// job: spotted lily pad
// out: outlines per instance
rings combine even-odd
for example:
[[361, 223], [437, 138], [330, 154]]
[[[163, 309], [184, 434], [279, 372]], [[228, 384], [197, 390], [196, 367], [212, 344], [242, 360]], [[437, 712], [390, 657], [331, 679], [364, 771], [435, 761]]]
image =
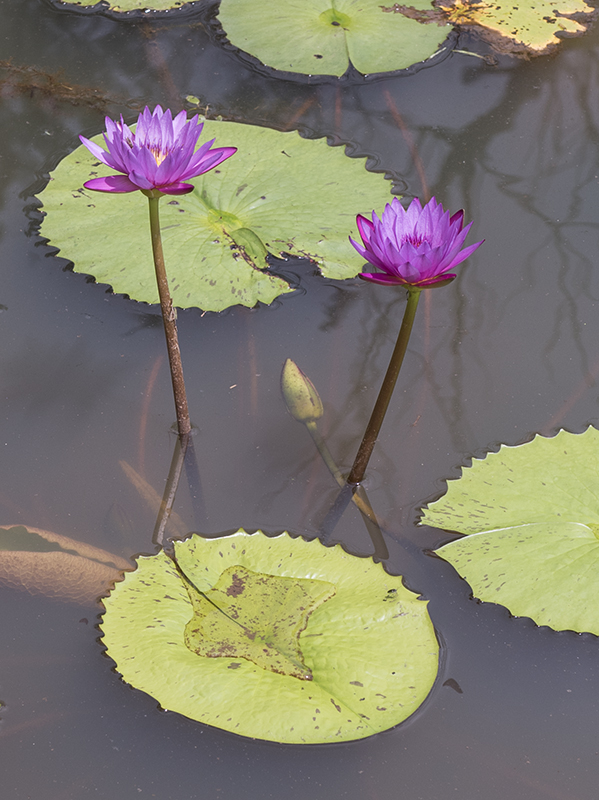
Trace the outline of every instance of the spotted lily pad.
[[271, 537], [239, 531], [235, 535], [207, 540], [197, 534], [175, 545], [177, 565], [164, 554], [139, 558], [136, 572], [129, 573], [105, 601], [106, 611], [102, 623], [103, 641], [125, 680], [156, 698], [163, 707], [241, 735], [280, 742], [311, 743], [354, 740], [389, 728], [405, 720], [422, 704], [433, 684], [438, 670], [438, 643], [424, 602], [404, 587], [401, 578], [389, 575], [379, 563], [346, 554], [339, 545], [331, 548], [285, 534]]
[[502, 2], [479, 2], [464, 0], [435, 0], [426, 10], [420, 4], [410, 5], [395, 4], [385, 9], [421, 22], [437, 25], [449, 23], [479, 36], [499, 52], [520, 56], [542, 55], [556, 47], [561, 41], [559, 35], [582, 35], [596, 17], [597, 11], [583, 0], [527, 0], [513, 5]]
[[490, 453], [483, 459], [474, 459], [471, 467], [464, 469], [460, 479], [449, 481], [446, 495], [425, 510], [422, 520], [425, 524], [467, 534], [439, 548], [436, 553], [452, 564], [472, 588], [474, 596], [481, 600], [505, 605], [514, 616], [528, 616], [540, 625], [547, 625], [557, 630], [589, 631], [599, 636], [599, 590], [597, 581], [599, 558], [599, 431], [590, 427], [581, 435], [562, 431], [552, 439], [538, 436], [531, 442], [517, 447], [502, 446], [498, 453]]
[[[344, 75], [350, 63], [361, 73], [378, 73], [404, 69], [433, 55], [450, 32], [451, 26], [446, 23], [430, 26], [404, 16], [385, 13], [380, 0], [303, 0], [261, 0], [260, 4], [252, 0], [221, 0], [219, 18], [231, 43], [259, 59], [263, 64], [284, 71], [318, 75]], [[430, 0], [415, 0], [417, 8], [430, 9]]]
[[[355, 213], [381, 207], [390, 200], [390, 184], [382, 175], [366, 171], [364, 159], [347, 158], [342, 147], [330, 147], [324, 139], [307, 141], [294, 132], [285, 133], [238, 123], [207, 120], [200, 142], [215, 138], [218, 145], [238, 147], [237, 153], [211, 172], [189, 181], [196, 187], [192, 193], [175, 198], [163, 197], [160, 202], [161, 224], [167, 271], [174, 304], [182, 308], [197, 306], [205, 310], [219, 311], [236, 304], [254, 307], [259, 301], [267, 304], [291, 289], [286, 281], [270, 273], [266, 253], [311, 257], [327, 277], [342, 279], [357, 275], [364, 263], [348, 242], [348, 235], [355, 235]], [[150, 240], [147, 199], [139, 192], [117, 195], [86, 190], [82, 184], [91, 177], [114, 174], [82, 146], [61, 161], [40, 196], [45, 216], [41, 231], [79, 271], [94, 276], [98, 282], [109, 284], [115, 291], [147, 303], [158, 303]], [[91, 140], [103, 145], [102, 136]]]

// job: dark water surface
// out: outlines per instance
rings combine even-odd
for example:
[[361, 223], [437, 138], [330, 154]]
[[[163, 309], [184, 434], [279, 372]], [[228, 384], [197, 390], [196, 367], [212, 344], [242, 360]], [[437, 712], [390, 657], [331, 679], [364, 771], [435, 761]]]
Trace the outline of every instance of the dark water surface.
[[[0, 754], [2, 798], [57, 800], [195, 799], [408, 800], [596, 800], [599, 769], [599, 644], [593, 635], [559, 634], [470, 599], [468, 588], [448, 564], [421, 551], [449, 538], [441, 532], [415, 526], [420, 505], [438, 496], [459, 465], [501, 442], [512, 444], [565, 427], [576, 432], [599, 419], [599, 289], [598, 248], [599, 42], [597, 30], [542, 59], [489, 66], [476, 57], [456, 54], [412, 76], [316, 82], [283, 80], [260, 72], [209, 36], [202, 11], [163, 20], [121, 20], [60, 10], [37, 0], [0, 0], [0, 61], [13, 63], [0, 71], [0, 356], [0, 522], [45, 528], [128, 556], [151, 551], [152, 516], [118, 464], [127, 460], [161, 493], [171, 459], [173, 406], [158, 310], [114, 295], [65, 268], [35, 234], [34, 195], [58, 160], [78, 145], [77, 134], [100, 132], [105, 111], [134, 119], [139, 106], [161, 102], [177, 110], [188, 93], [227, 118], [329, 137], [393, 177], [404, 194], [424, 196], [422, 181], [445, 205], [475, 220], [470, 240], [487, 239], [450, 287], [425, 294], [402, 374], [370, 471], [371, 501], [390, 526], [388, 568], [424, 594], [446, 652], [439, 680], [421, 711], [400, 727], [357, 743], [322, 746], [284, 746], [244, 739], [157, 709], [155, 700], [121, 682], [97, 641], [98, 606], [85, 608], [0, 589]], [[192, 310], [179, 314], [179, 329], [206, 504], [205, 519], [195, 519], [186, 486], [178, 493], [177, 510], [190, 528], [213, 534], [241, 527], [316, 535], [336, 492], [304, 429], [288, 416], [279, 393], [279, 375], [284, 358], [292, 357], [315, 382], [326, 406], [322, 429], [339, 462], [349, 467], [370, 411], [403, 314], [404, 293], [354, 281], [339, 283], [320, 279], [309, 264], [289, 261], [283, 268], [298, 276], [300, 289], [269, 307], [233, 309], [220, 315]], [[372, 548], [359, 516], [350, 507], [332, 535], [354, 553], [368, 555]], [[115, 530], [115, 507], [131, 529], [120, 537]]]

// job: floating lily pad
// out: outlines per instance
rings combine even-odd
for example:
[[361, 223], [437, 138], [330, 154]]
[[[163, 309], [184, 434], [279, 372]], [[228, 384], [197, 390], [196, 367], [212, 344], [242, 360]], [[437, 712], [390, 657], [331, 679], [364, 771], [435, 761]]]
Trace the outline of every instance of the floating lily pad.
[[447, 494], [425, 510], [422, 523], [468, 535], [438, 548], [437, 553], [451, 563], [472, 588], [474, 596], [484, 601], [505, 605], [514, 616], [528, 616], [540, 625], [547, 625], [557, 630], [589, 631], [599, 636], [599, 482], [599, 431], [591, 427], [579, 436], [563, 431], [553, 438], [538, 436], [531, 442], [517, 447], [502, 446], [498, 452], [473, 460], [472, 467], [464, 469], [461, 479], [449, 481]]
[[584, 34], [596, 17], [597, 11], [583, 0], [528, 0], [514, 4], [499, 2], [469, 2], [462, 0], [451, 2], [436, 0], [424, 11], [422, 5], [403, 5], [397, 4], [385, 9], [421, 22], [435, 24], [449, 23], [476, 34], [499, 52], [520, 56], [542, 55], [554, 48], [562, 41], [557, 34], [578, 35]]
[[346, 554], [339, 545], [331, 548], [284, 534], [274, 537], [240, 531], [231, 536], [207, 540], [197, 535], [175, 545], [178, 567], [164, 554], [138, 558], [138, 566], [108, 597], [102, 626], [104, 643], [125, 680], [156, 698], [163, 707], [241, 735], [280, 742], [313, 743], [360, 739], [396, 725], [408, 717], [423, 703], [433, 684], [438, 670], [438, 644], [425, 603], [403, 586], [401, 578], [389, 575], [379, 563]]
[[[147, 12], [147, 10], [166, 11], [176, 9], [188, 4], [189, 0], [149, 0], [149, 2], [144, 2], [144, 0], [105, 0], [105, 4], [111, 11], [120, 12], [129, 12], [136, 11]], [[79, 7], [87, 7], [99, 5], [100, 0], [60, 0], [61, 7], [64, 3]], [[54, 0], [58, 6], [60, 4]]]
[[[160, 200], [161, 224], [167, 271], [174, 304], [183, 308], [197, 306], [205, 310], [219, 311], [236, 304], [252, 307], [260, 301], [267, 304], [291, 289], [286, 282], [270, 273], [265, 254], [304, 256], [313, 259], [328, 278], [343, 279], [357, 275], [364, 263], [348, 242], [348, 235], [355, 235], [355, 214], [384, 206], [390, 199], [390, 183], [381, 175], [365, 171], [365, 160], [346, 157], [342, 147], [329, 147], [324, 139], [307, 141], [294, 132], [283, 133], [269, 129], [237, 123], [206, 120], [201, 142], [215, 138], [217, 145], [238, 147], [238, 152], [214, 170], [190, 181], [196, 188], [191, 194]], [[93, 275], [97, 282], [110, 284], [115, 291], [147, 303], [158, 303], [150, 237], [147, 199], [139, 192], [117, 195], [85, 190], [82, 184], [91, 177], [114, 174], [82, 146], [61, 161], [40, 196], [46, 216], [41, 231], [74, 265], [75, 271]], [[91, 140], [103, 145], [103, 136]]]
[[[221, 0], [219, 18], [230, 42], [259, 59], [265, 65], [284, 71], [318, 75], [344, 75], [350, 63], [363, 75], [404, 69], [433, 55], [452, 29], [450, 25], [426, 25], [402, 15], [385, 13], [379, 0], [300, 0]], [[429, 0], [416, 0], [416, 8], [431, 9]]]

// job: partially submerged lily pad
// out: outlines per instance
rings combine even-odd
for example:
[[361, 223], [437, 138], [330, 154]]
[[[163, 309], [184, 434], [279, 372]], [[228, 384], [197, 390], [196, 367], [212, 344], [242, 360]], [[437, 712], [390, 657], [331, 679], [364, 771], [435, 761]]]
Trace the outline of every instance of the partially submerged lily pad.
[[[167, 271], [174, 305], [184, 308], [197, 306], [205, 310], [219, 311], [236, 304], [252, 307], [260, 301], [267, 304], [290, 289], [286, 281], [270, 273], [266, 253], [311, 257], [326, 277], [342, 279], [356, 276], [364, 263], [349, 244], [348, 235], [355, 235], [355, 213], [380, 207], [390, 200], [390, 184], [384, 177], [364, 170], [365, 160], [348, 158], [341, 147], [329, 147], [324, 139], [307, 141], [294, 132], [285, 133], [238, 123], [207, 120], [200, 142], [215, 138], [218, 145], [238, 147], [238, 152], [216, 169], [190, 181], [197, 188], [190, 194], [160, 201], [161, 224]], [[60, 162], [40, 196], [45, 214], [41, 231], [65, 258], [72, 260], [75, 271], [92, 275], [98, 282], [109, 284], [115, 291], [147, 303], [158, 303], [149, 229], [147, 200], [139, 191], [121, 196], [85, 190], [82, 184], [91, 177], [115, 174], [97, 161], [83, 145]], [[91, 140], [103, 145], [102, 136]]]
[[55, 533], [27, 526], [0, 526], [0, 585], [26, 591], [31, 594], [44, 596], [85, 605], [93, 603], [102, 595], [106, 593], [114, 582], [120, 580], [124, 571], [131, 570], [131, 563], [109, 552]]
[[438, 548], [437, 553], [451, 564], [472, 587], [474, 596], [481, 600], [505, 605], [514, 616], [528, 616], [540, 625], [547, 625], [557, 630], [589, 631], [599, 636], [599, 482], [599, 431], [591, 427], [579, 435], [562, 431], [552, 438], [537, 436], [529, 443], [515, 447], [502, 446], [498, 453], [490, 453], [483, 459], [473, 459], [472, 467], [464, 469], [460, 479], [449, 481], [446, 495], [425, 509], [422, 523], [468, 535]]
[[104, 643], [125, 680], [156, 698], [163, 707], [241, 735], [281, 742], [314, 743], [360, 739], [405, 721], [422, 703], [433, 685], [438, 670], [438, 643], [424, 602], [403, 586], [401, 578], [389, 575], [379, 563], [346, 554], [339, 545], [332, 548], [284, 534], [274, 537], [240, 531], [231, 536], [207, 540], [198, 535], [175, 544], [178, 567], [163, 553], [138, 559], [138, 569], [124, 578], [107, 599], [102, 626]]
[[[451, 31], [450, 24], [430, 26], [404, 16], [384, 13], [380, 0], [299, 0], [229, 0], [221, 0], [219, 18], [230, 42], [259, 59], [265, 65], [284, 71], [316, 75], [344, 75], [350, 63], [361, 73], [368, 74], [405, 69], [432, 56]], [[418, 9], [430, 9], [430, 0], [414, 0]]]

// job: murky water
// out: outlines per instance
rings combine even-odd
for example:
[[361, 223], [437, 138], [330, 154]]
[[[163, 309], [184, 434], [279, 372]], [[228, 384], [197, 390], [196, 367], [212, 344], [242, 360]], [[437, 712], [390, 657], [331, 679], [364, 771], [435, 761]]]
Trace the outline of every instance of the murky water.
[[[62, 11], [35, 0], [0, 1], [0, 61], [12, 60], [13, 69], [0, 71], [0, 304], [0, 446], [2, 453], [0, 524], [19, 523], [52, 530], [124, 555], [151, 552], [153, 518], [118, 463], [126, 460], [161, 493], [171, 458], [174, 413], [158, 310], [116, 296], [70, 271], [35, 234], [35, 193], [58, 160], [78, 144], [77, 134], [102, 130], [104, 112], [136, 116], [130, 107], [160, 102], [177, 109], [188, 93], [227, 118], [328, 137], [392, 176], [404, 193], [423, 196], [426, 190], [475, 221], [470, 241], [487, 240], [449, 288], [427, 293], [417, 319], [402, 375], [370, 468], [371, 500], [391, 530], [389, 568], [426, 596], [446, 654], [438, 683], [422, 709], [403, 726], [360, 742], [325, 746], [283, 746], [246, 740], [157, 709], [155, 700], [122, 683], [97, 642], [98, 608], [83, 608], [0, 589], [2, 797], [53, 800], [160, 798], [359, 800], [404, 797], [414, 800], [596, 799], [599, 753], [599, 648], [596, 637], [536, 628], [530, 621], [510, 619], [505, 608], [477, 604], [449, 565], [418, 550], [448, 539], [440, 532], [414, 526], [420, 504], [437, 496], [467, 458], [501, 442], [514, 444], [563, 426], [576, 431], [598, 420], [599, 374], [598, 158], [599, 136], [599, 30], [531, 63], [503, 61], [495, 68], [472, 56], [455, 54], [415, 75], [353, 81], [285, 81], [257, 72], [209, 36], [202, 13], [140, 22]], [[185, 486], [181, 486], [176, 508], [189, 527], [213, 534], [242, 526], [317, 536], [336, 489], [303, 428], [288, 416], [278, 389], [284, 358], [292, 357], [317, 385], [326, 406], [322, 429], [339, 462], [349, 467], [371, 409], [403, 313], [403, 293], [361, 283], [323, 281], [306, 262], [287, 262], [282, 268], [298, 277], [299, 290], [267, 308], [235, 308], [222, 315], [181, 312], [179, 328], [205, 500], [204, 518], [196, 518]], [[351, 507], [330, 536], [354, 552], [368, 555], [372, 548], [361, 520]], [[115, 507], [126, 531], [115, 531]]]

